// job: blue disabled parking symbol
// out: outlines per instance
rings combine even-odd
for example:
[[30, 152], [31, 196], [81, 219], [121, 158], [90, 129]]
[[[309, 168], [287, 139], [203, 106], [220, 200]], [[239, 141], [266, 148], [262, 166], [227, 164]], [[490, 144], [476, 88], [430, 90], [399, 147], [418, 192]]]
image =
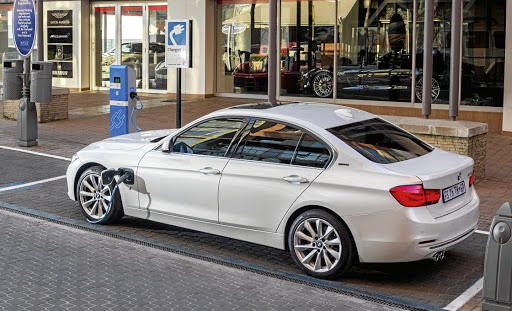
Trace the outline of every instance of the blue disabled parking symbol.
[[168, 33], [169, 45], [180, 46], [185, 46], [187, 43], [187, 31], [188, 31], [186, 22], [168, 22]]

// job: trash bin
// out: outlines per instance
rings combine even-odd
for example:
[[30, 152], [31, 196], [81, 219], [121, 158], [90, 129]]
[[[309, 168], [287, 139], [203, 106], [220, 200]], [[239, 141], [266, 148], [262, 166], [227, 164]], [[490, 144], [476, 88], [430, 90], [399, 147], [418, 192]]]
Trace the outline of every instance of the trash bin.
[[52, 70], [53, 62], [46, 62], [38, 61], [32, 63], [31, 81], [30, 90], [30, 98], [31, 102], [48, 103], [52, 102]]
[[23, 81], [21, 75], [23, 72], [23, 60], [4, 60], [3, 65], [3, 100], [14, 100], [22, 98], [22, 93]]
[[512, 311], [512, 243], [511, 239], [512, 231], [512, 208], [508, 202], [501, 206], [493, 220], [488, 239], [485, 257], [483, 298], [482, 309], [489, 311]]

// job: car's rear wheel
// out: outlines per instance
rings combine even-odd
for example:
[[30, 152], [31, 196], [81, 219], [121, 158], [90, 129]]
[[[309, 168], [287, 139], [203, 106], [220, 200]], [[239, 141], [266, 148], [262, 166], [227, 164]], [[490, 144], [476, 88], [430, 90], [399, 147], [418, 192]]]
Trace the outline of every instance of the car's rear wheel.
[[112, 197], [114, 185], [103, 185], [101, 182], [101, 173], [104, 168], [100, 166], [96, 166], [89, 168], [83, 172], [78, 182], [76, 191], [79, 204], [83, 213], [90, 222], [102, 224], [107, 224], [112, 223], [120, 219], [124, 214], [120, 195], [117, 191]]
[[294, 260], [304, 272], [312, 276], [320, 278], [333, 278], [341, 275], [349, 270], [352, 265], [355, 252], [355, 248], [349, 231], [344, 224], [331, 214], [323, 210], [313, 209], [300, 214], [293, 223], [288, 234], [288, 244], [291, 255]]

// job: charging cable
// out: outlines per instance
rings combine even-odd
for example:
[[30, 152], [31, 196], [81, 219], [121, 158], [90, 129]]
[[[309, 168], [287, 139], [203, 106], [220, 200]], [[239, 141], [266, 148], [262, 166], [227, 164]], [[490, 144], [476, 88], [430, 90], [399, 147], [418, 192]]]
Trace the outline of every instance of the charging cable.
[[[103, 216], [97, 220], [91, 220], [87, 218], [87, 221], [92, 224], [96, 224], [102, 221], [108, 214], [110, 210], [114, 200], [115, 194], [118, 188], [119, 184], [121, 184], [125, 179], [129, 177], [129, 176], [128, 172], [118, 179], [114, 188], [111, 195], [111, 199]], [[103, 182], [101, 178], [100, 179], [100, 190], [103, 186]], [[100, 208], [102, 207], [97, 207]]]
[[137, 99], [140, 104], [140, 107], [137, 107], [137, 103], [132, 109], [131, 116], [131, 121], [135, 128], [137, 128], [138, 132], [142, 131], [141, 130], [134, 121], [133, 117], [134, 115], [135, 110], [142, 110], [143, 106], [143, 104], [136, 92], [130, 92], [130, 97], [133, 98]]

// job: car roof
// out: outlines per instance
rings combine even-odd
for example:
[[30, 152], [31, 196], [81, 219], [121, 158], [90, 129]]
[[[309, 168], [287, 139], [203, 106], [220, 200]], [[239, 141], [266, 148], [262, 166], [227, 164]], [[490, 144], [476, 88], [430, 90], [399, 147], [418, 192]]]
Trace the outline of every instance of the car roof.
[[258, 103], [241, 105], [228, 108], [218, 111], [220, 113], [226, 115], [240, 115], [241, 113], [248, 116], [274, 118], [285, 121], [286, 120], [304, 121], [315, 125], [324, 129], [335, 127], [375, 118], [377, 116], [354, 108], [338, 105], [306, 102], [296, 103], [282, 103], [273, 105], [269, 103]]

